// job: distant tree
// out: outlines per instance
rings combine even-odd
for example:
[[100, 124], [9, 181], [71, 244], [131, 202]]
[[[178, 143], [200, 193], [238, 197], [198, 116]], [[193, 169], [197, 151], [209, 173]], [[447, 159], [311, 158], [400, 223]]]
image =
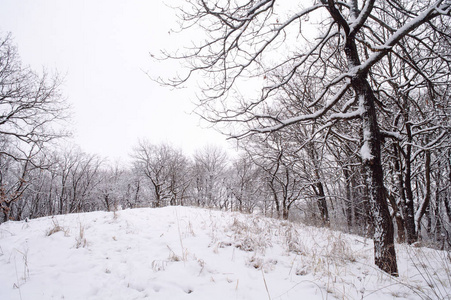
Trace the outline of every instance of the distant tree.
[[187, 186], [188, 179], [186, 175], [188, 162], [180, 150], [175, 149], [171, 146], [167, 144], [162, 144], [156, 145], [152, 144], [147, 141], [140, 141], [134, 149], [132, 156], [134, 160], [133, 163], [136, 172], [142, 176], [148, 183], [152, 192], [153, 206], [160, 207], [168, 204], [173, 205], [180, 204], [184, 198]]
[[288, 219], [291, 208], [300, 200], [311, 199], [318, 204], [317, 208], [321, 211], [320, 217], [323, 222], [328, 222], [327, 206], [324, 212], [325, 199], [324, 195], [317, 197], [307, 190], [311, 190], [317, 193], [317, 180], [310, 173], [306, 172], [306, 164], [312, 163], [301, 156], [295, 154], [293, 147], [293, 143], [285, 137], [286, 132], [282, 131], [264, 138], [261, 136], [254, 136], [248, 140], [244, 147], [251, 157], [253, 162], [262, 172], [265, 184], [275, 207], [276, 213], [278, 218]]
[[194, 155], [193, 178], [193, 182], [195, 193], [194, 197], [197, 199], [197, 204], [200, 206], [215, 207], [221, 208], [226, 200], [227, 200], [225, 179], [228, 161], [228, 158], [226, 152], [218, 146], [213, 146], [209, 145], [196, 151]]
[[226, 180], [231, 196], [230, 206], [232, 210], [237, 210], [241, 212], [252, 212], [256, 206], [262, 206], [260, 202], [264, 200], [262, 191], [263, 191], [262, 173], [249, 155], [244, 153], [234, 160], [227, 172], [227, 180]]
[[[0, 156], [0, 210], [3, 214], [3, 221], [5, 222], [11, 219], [17, 220], [20, 219], [22, 209], [24, 204], [16, 205], [23, 200], [25, 191], [30, 187], [31, 171], [35, 168], [32, 162], [33, 147], [30, 151], [28, 156], [23, 156], [21, 160], [18, 161], [14, 160], [12, 156]], [[14, 213], [15, 205], [17, 209]]]
[[97, 196], [102, 204], [103, 207], [108, 211], [116, 211], [121, 204], [122, 196], [124, 194], [125, 186], [125, 169], [121, 168], [117, 163], [113, 166], [109, 166], [99, 172], [100, 182], [96, 189]]
[[90, 211], [97, 207], [94, 193], [102, 180], [100, 175], [101, 167], [104, 161], [96, 155], [86, 153], [73, 146], [71, 149], [63, 151], [58, 158], [58, 177], [60, 181], [58, 194], [59, 200], [59, 214]]

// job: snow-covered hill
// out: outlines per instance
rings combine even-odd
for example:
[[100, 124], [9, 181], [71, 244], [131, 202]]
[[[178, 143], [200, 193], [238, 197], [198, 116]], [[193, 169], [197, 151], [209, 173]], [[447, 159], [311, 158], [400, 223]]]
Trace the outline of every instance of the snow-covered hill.
[[16, 299], [31, 300], [46, 299], [221, 299], [392, 299], [450, 298], [450, 257], [448, 253], [422, 248], [414, 248], [404, 245], [397, 245], [400, 273], [400, 278], [390, 277], [376, 269], [373, 263], [372, 240], [319, 228], [309, 227], [259, 216], [184, 207], [168, 207], [156, 209], [137, 209], [114, 212], [98, 212], [66, 215], [36, 219], [25, 222], [8, 222], [0, 225], [0, 300]]

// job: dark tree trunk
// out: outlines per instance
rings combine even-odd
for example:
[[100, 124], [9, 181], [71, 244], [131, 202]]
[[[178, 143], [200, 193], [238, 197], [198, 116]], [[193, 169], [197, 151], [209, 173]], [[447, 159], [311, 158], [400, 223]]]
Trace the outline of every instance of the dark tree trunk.
[[362, 170], [363, 174], [363, 190], [361, 196], [361, 201], [359, 202], [357, 212], [355, 218], [357, 224], [364, 224], [362, 226], [365, 230], [363, 233], [368, 237], [372, 237], [374, 234], [373, 217], [371, 213], [371, 210], [369, 202], [369, 188], [368, 184], [369, 182], [368, 178], [368, 174], [366, 174], [364, 170]]
[[437, 176], [437, 180], [435, 196], [435, 206], [434, 210], [435, 218], [435, 231], [434, 229], [436, 243], [437, 242], [440, 246], [442, 251], [444, 249], [443, 238], [442, 231], [443, 233], [443, 226], [441, 217], [440, 200], [440, 182], [439, 184], [440, 178], [439, 172], [441, 171], [439, 169]]
[[319, 156], [316, 151], [314, 147], [313, 143], [309, 145], [309, 153], [314, 165], [314, 170], [315, 182], [313, 187], [315, 192], [317, 196], [317, 203], [320, 214], [322, 226], [329, 226], [329, 216], [327, 204], [323, 185], [321, 179], [319, 170], [320, 168], [318, 161]]
[[428, 219], [427, 232], [429, 233], [431, 229], [431, 224], [430, 213], [429, 209], [431, 196], [431, 182], [430, 171], [431, 173], [430, 166], [430, 152], [426, 150], [425, 155], [425, 192], [424, 199], [419, 208], [418, 209], [417, 218], [416, 216], [417, 230], [417, 234], [420, 234], [422, 216], [423, 217], [426, 213], [426, 215]]
[[321, 181], [318, 181], [316, 184], [318, 192], [318, 207], [320, 212], [321, 220], [323, 226], [329, 226], [329, 217], [327, 204], [325, 195], [323, 185]]
[[351, 83], [359, 98], [359, 104], [362, 110], [362, 118], [363, 140], [362, 156], [363, 162], [369, 183], [369, 201], [373, 218], [374, 234], [373, 238], [374, 244], [375, 264], [382, 270], [392, 275], [398, 276], [397, 262], [394, 241], [394, 230], [385, 195], [385, 190], [383, 182], [383, 171], [381, 163], [381, 136], [378, 125], [375, 104], [375, 97], [367, 81], [362, 78], [354, 78]]
[[[406, 215], [404, 216], [407, 235], [407, 240], [408, 244], [412, 244], [418, 240], [418, 236], [415, 227], [415, 215], [413, 199], [413, 195], [411, 181], [411, 148], [412, 140], [411, 125], [406, 121], [406, 129], [408, 142], [406, 148], [406, 167], [405, 182], [406, 210]], [[408, 115], [406, 115], [404, 120], [408, 120]], [[407, 106], [404, 110], [407, 111]]]
[[8, 222], [6, 221], [10, 220], [11, 202], [4, 200], [1, 204], [2, 211], [4, 215], [3, 220], [3, 222]]
[[343, 173], [345, 181], [346, 189], [346, 195], [345, 206], [346, 214], [348, 229], [351, 233], [354, 223], [353, 221], [354, 217], [354, 205], [352, 189], [353, 187], [352, 180], [349, 169], [347, 167], [343, 168]]
[[[398, 150], [400, 147], [397, 142], [394, 146], [395, 159], [394, 163], [395, 179], [399, 195], [399, 201], [395, 201], [395, 199], [388, 198], [391, 200], [394, 209], [395, 219], [397, 224], [398, 234], [398, 242], [402, 243], [406, 241], [405, 222], [403, 217], [407, 215], [406, 205], [406, 201], [404, 187], [404, 183], [401, 164], [401, 154]], [[400, 211], [397, 209], [400, 208]]]
[[398, 243], [402, 243], [405, 242], [405, 232], [404, 221], [401, 215], [397, 204], [393, 195], [390, 195], [387, 191], [387, 198], [388, 198], [393, 209], [393, 214], [396, 222], [397, 228], [398, 237], [397, 238]]
[[451, 149], [449, 149], [448, 152], [448, 165], [447, 163], [448, 171], [448, 180], [447, 195], [443, 198], [446, 212], [448, 217], [449, 222], [451, 222], [451, 207], [450, 203], [451, 195], [451, 155]]
[[280, 206], [278, 197], [277, 192], [275, 189], [273, 181], [275, 179], [272, 179], [269, 185], [273, 195], [273, 200], [275, 204], [276, 207], [277, 217], [280, 218]]
[[283, 211], [282, 216], [283, 220], [288, 220], [289, 214], [289, 210], [288, 208], [284, 203], [283, 207]]

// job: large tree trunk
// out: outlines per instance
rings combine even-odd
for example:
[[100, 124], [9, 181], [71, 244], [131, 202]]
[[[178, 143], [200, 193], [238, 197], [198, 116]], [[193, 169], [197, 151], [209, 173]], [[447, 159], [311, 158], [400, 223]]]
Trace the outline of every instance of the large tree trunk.
[[381, 162], [381, 136], [378, 125], [375, 104], [375, 97], [367, 81], [363, 78], [354, 78], [352, 82], [354, 88], [359, 98], [359, 103], [362, 113], [363, 144], [361, 154], [368, 180], [369, 188], [369, 201], [373, 218], [374, 234], [374, 244], [375, 264], [381, 269], [389, 274], [397, 276], [398, 272], [394, 242], [394, 230], [385, 195], [385, 191], [383, 181], [383, 172]]

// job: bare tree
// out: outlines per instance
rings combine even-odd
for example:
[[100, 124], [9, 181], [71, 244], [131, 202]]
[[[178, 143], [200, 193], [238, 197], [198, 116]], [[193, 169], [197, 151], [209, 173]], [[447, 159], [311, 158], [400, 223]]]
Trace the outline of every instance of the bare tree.
[[226, 188], [225, 179], [228, 160], [227, 155], [224, 150], [216, 146], [208, 145], [201, 149], [196, 151], [194, 155], [193, 178], [195, 189], [195, 196], [200, 206], [215, 207], [221, 207], [226, 199]]
[[[264, 182], [270, 191], [270, 196], [274, 204], [278, 218], [288, 219], [290, 210], [298, 201], [309, 199], [316, 203], [321, 212], [320, 217], [323, 222], [328, 222], [327, 208], [324, 212], [324, 205], [325, 197], [318, 197], [317, 191], [318, 181], [315, 179], [312, 180], [310, 174], [306, 173], [306, 165], [310, 164], [306, 159], [296, 154], [293, 148], [293, 143], [288, 140], [285, 132], [281, 130], [275, 134], [265, 138], [261, 136], [253, 136], [244, 147], [252, 159], [253, 163], [263, 172]], [[313, 190], [316, 195], [311, 195]], [[308, 191], [312, 188], [311, 192]]]
[[31, 149], [28, 156], [24, 157], [18, 162], [11, 158], [12, 156], [0, 156], [0, 208], [3, 215], [3, 221], [5, 222], [11, 219], [16, 219], [20, 218], [21, 212], [12, 213], [15, 204], [23, 199], [23, 195], [30, 185], [31, 169], [35, 168], [32, 163], [33, 149]]
[[71, 213], [89, 211], [96, 207], [94, 193], [95, 190], [101, 182], [100, 174], [100, 169], [103, 162], [97, 155], [87, 154], [76, 148], [71, 149], [63, 152], [59, 172], [61, 181], [59, 194], [60, 200], [60, 213]]
[[[262, 175], [256, 164], [252, 160], [250, 156], [246, 154], [243, 154], [233, 161], [232, 166], [228, 169], [227, 176], [227, 182], [229, 190], [233, 199], [230, 204], [231, 210], [237, 210], [241, 212], [245, 211], [251, 213], [256, 206], [258, 206], [264, 197], [262, 191]], [[264, 209], [262, 209], [263, 213]]]
[[114, 211], [118, 209], [120, 205], [123, 192], [121, 191], [126, 190], [124, 182], [125, 171], [117, 162], [114, 166], [109, 166], [105, 169], [99, 172], [100, 182], [97, 189], [97, 196], [107, 211]]
[[154, 206], [158, 207], [169, 204], [171, 205], [182, 204], [189, 181], [186, 175], [188, 162], [181, 152], [166, 144], [154, 145], [146, 141], [141, 141], [135, 149], [133, 155], [135, 168], [137, 172], [143, 175], [150, 184]]
[[36, 153], [48, 142], [56, 138], [68, 135], [56, 127], [56, 123], [67, 118], [67, 105], [59, 90], [61, 80], [57, 77], [51, 78], [45, 71], [41, 77], [28, 68], [21, 65], [17, 50], [13, 45], [11, 35], [0, 38], [0, 137], [7, 141], [8, 147], [0, 148], [0, 155], [10, 156], [17, 160], [27, 158], [20, 154], [33, 148]]
[[[59, 90], [60, 81], [58, 77], [50, 78], [45, 71], [41, 77], [27, 67], [22, 67], [16, 47], [12, 44], [12, 38], [9, 34], [0, 38], [0, 162], [2, 166], [0, 184], [1, 197], [0, 202], [5, 218], [9, 218], [13, 203], [23, 199], [25, 190], [31, 186], [32, 169], [48, 167], [42, 163], [48, 163], [48, 159], [42, 159], [46, 144], [55, 139], [68, 134], [57, 128], [57, 123], [67, 117], [67, 106]], [[6, 175], [7, 170], [21, 170], [13, 176], [17, 177], [14, 183], [10, 180], [14, 177]], [[21, 213], [17, 211], [16, 216], [20, 217]], [[23, 200], [20, 209], [25, 205]], [[8, 168], [2, 168], [8, 164]]]
[[[447, 0], [429, 1], [404, 1], [398, 2], [369, 0], [359, 4], [357, 0], [343, 2], [328, 0], [314, 1], [308, 8], [296, 3], [289, 7], [279, 6], [275, 0], [261, 0], [227, 1], [208, 3], [203, 0], [190, 0], [182, 9], [185, 28], [199, 26], [206, 34], [182, 55], [167, 55], [172, 58], [183, 59], [190, 63], [190, 71], [186, 76], [172, 80], [168, 84], [177, 85], [184, 83], [197, 72], [201, 73], [202, 78], [206, 78], [200, 105], [205, 108], [204, 117], [214, 122], [235, 122], [248, 125], [248, 130], [234, 135], [240, 137], [255, 133], [270, 133], [297, 123], [307, 124], [318, 119], [323, 119], [324, 125], [318, 132], [332, 126], [339, 120], [361, 119], [361, 157], [364, 165], [369, 188], [368, 193], [375, 233], [374, 237], [375, 265], [390, 274], [398, 275], [393, 236], [393, 226], [389, 212], [384, 185], [381, 146], [383, 136], [378, 119], [378, 107], [381, 103], [368, 76], [377, 65], [384, 63], [388, 53], [402, 53], [401, 40], [424, 40], [431, 30], [448, 40], [448, 34], [439, 30], [439, 23], [448, 23], [451, 9], [451, 2]], [[266, 109], [271, 103], [272, 96], [300, 72], [307, 78], [320, 78], [321, 82], [313, 102], [308, 107], [319, 107], [309, 114], [301, 113], [287, 119]], [[240, 96], [232, 88], [243, 87], [243, 82], [249, 78], [260, 78], [252, 82], [263, 86], [259, 97]], [[311, 30], [316, 23], [321, 34], [308, 37], [303, 29]], [[265, 81], [276, 71], [277, 77], [270, 82]], [[413, 68], [418, 73], [422, 72]]]

